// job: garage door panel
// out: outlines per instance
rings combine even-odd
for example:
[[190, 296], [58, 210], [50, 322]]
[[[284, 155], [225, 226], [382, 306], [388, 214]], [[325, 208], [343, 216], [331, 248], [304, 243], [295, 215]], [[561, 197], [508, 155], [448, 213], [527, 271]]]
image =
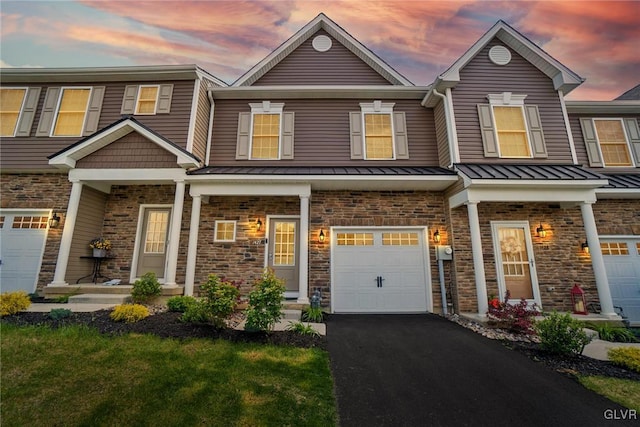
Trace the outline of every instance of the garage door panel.
[[605, 264], [606, 271], [611, 293], [613, 305], [622, 308], [629, 321], [636, 325], [640, 324], [640, 255], [638, 251], [640, 240], [639, 238], [610, 238], [601, 240], [601, 248]]

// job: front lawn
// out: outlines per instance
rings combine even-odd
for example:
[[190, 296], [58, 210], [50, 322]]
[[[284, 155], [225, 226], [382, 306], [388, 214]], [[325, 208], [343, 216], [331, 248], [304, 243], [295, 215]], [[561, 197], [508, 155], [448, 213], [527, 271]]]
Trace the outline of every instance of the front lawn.
[[105, 336], [87, 327], [75, 326], [52, 329], [45, 327], [19, 327], [2, 323], [1, 378], [1, 410], [3, 427], [31, 425], [144, 425], [271, 426], [301, 425], [308, 426], [333, 426], [337, 422], [328, 354], [324, 350], [227, 342], [223, 340], [195, 339], [181, 340], [160, 338], [150, 335]]
[[640, 381], [629, 380], [599, 376], [580, 376], [579, 380], [585, 387], [621, 405], [634, 410], [640, 414]]

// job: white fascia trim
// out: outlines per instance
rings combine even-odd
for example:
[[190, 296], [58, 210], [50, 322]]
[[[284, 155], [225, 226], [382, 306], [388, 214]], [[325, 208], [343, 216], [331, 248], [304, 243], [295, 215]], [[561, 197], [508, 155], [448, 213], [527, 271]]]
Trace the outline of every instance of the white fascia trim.
[[201, 87], [201, 82], [199, 78], [194, 81], [194, 89], [192, 95], [193, 95], [190, 113], [190, 117], [187, 138], [186, 151], [193, 153], [193, 148], [195, 133], [195, 129], [197, 113], [198, 106]]
[[449, 206], [451, 210], [464, 204], [472, 202], [478, 203], [483, 202], [519, 202], [542, 203], [564, 203], [568, 202], [583, 203], [594, 203], [597, 201], [595, 190], [591, 188], [581, 189], [546, 188], [548, 189], [532, 188], [469, 188], [460, 192], [449, 198]]
[[252, 183], [248, 184], [244, 183], [212, 183], [208, 182], [198, 183], [190, 182], [190, 188], [189, 192], [191, 196], [304, 196], [309, 197], [311, 193], [311, 184], [306, 184], [274, 183], [264, 184]]
[[595, 190], [599, 200], [614, 199], [640, 199], [640, 189], [616, 189], [600, 188]]
[[187, 180], [192, 183], [196, 183], [204, 181], [216, 181], [220, 182], [237, 181], [253, 182], [266, 180], [287, 182], [316, 181], [364, 181], [377, 182], [381, 181], [416, 182], [429, 182], [438, 181], [455, 183], [458, 179], [458, 175], [437, 175], [433, 176], [427, 175], [394, 175], [390, 176], [382, 175], [373, 175], [369, 176], [357, 175], [239, 175], [234, 174], [232, 175], [223, 174], [219, 175], [189, 175]]
[[509, 188], [513, 187], [562, 188], [597, 188], [608, 185], [608, 180], [523, 180], [495, 179], [470, 179], [462, 174], [465, 183], [465, 187], [494, 187]]
[[186, 181], [187, 176], [185, 169], [174, 168], [168, 169], [157, 168], [159, 169], [74, 169], [69, 171], [69, 181], [73, 182], [86, 181], [102, 181], [112, 183], [124, 183], [145, 184], [156, 183], [160, 184], [173, 183], [180, 181]]
[[334, 99], [351, 99], [355, 97], [368, 98], [397, 99], [424, 99], [431, 86], [353, 85], [338, 86], [326, 85], [309, 85], [281, 86], [251, 86], [229, 87], [213, 87], [208, 89], [215, 99], [263, 99], [267, 98], [278, 99], [304, 99], [308, 98], [319, 99], [329, 98]]

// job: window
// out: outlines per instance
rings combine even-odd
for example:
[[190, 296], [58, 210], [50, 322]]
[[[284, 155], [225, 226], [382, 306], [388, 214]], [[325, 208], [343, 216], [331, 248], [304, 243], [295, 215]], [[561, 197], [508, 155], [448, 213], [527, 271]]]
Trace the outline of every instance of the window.
[[253, 114], [253, 121], [252, 138], [251, 159], [276, 159], [279, 157], [280, 133], [280, 114]]
[[632, 166], [632, 161], [630, 152], [622, 122], [620, 119], [594, 119], [596, 133], [601, 149], [604, 166]]
[[169, 220], [169, 210], [153, 210], [148, 212], [148, 221], [145, 239], [144, 254], [162, 254], [165, 252], [168, 222]]
[[48, 225], [48, 216], [17, 216], [13, 218], [12, 229], [46, 229]]
[[87, 88], [63, 88], [52, 136], [81, 136], [82, 134], [91, 89]]
[[157, 85], [126, 85], [124, 93], [121, 111], [121, 115], [144, 115], [169, 114], [171, 106], [173, 90], [173, 84], [161, 84]]
[[138, 101], [137, 99], [135, 114], [142, 115], [152, 115], [156, 113], [156, 106], [158, 94], [159, 86], [140, 86], [140, 90], [138, 92]]
[[338, 246], [371, 246], [374, 244], [373, 237], [373, 233], [338, 233], [336, 241]]
[[391, 119], [391, 114], [364, 114], [365, 126], [365, 137], [366, 159], [393, 159], [394, 155], [393, 150], [393, 141]]
[[236, 156], [236, 160], [280, 160], [285, 159], [289, 160], [294, 158], [294, 112], [283, 112], [284, 104], [267, 101], [263, 101], [259, 103], [250, 103], [251, 112], [239, 112]]
[[394, 112], [394, 103], [387, 103], [377, 100], [369, 103], [360, 103], [360, 112], [349, 112], [350, 126], [351, 159], [374, 160], [394, 160], [409, 159], [405, 112]]
[[382, 244], [386, 246], [417, 246], [419, 243], [418, 233], [412, 232], [396, 232], [392, 233], [382, 233]]
[[236, 221], [227, 221], [222, 220], [218, 221], [215, 221], [214, 241], [219, 242], [234, 242], [236, 239]]
[[602, 255], [629, 255], [629, 251], [627, 243], [621, 242], [602, 242], [601, 245]]
[[493, 109], [500, 155], [502, 157], [530, 157], [530, 151], [528, 137], [522, 107], [500, 106], [495, 106]]
[[0, 122], [1, 130], [0, 136], [14, 136], [16, 131], [18, 121], [25, 97], [26, 93], [26, 88], [4, 88], [0, 90]]
[[277, 222], [274, 234], [274, 244], [273, 265], [278, 266], [295, 266], [296, 240], [296, 222], [290, 221], [292, 222]]

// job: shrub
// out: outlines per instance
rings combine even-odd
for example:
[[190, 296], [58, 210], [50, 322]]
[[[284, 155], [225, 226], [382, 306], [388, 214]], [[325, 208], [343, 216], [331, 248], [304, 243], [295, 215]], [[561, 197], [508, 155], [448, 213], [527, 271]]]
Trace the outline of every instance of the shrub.
[[138, 304], [122, 304], [116, 306], [110, 314], [111, 319], [115, 321], [124, 321], [128, 323], [133, 323], [143, 319], [149, 316], [149, 311], [145, 306]]
[[250, 331], [265, 331], [271, 329], [275, 323], [279, 321], [282, 317], [282, 302], [285, 289], [283, 281], [277, 278], [272, 269], [265, 269], [261, 278], [256, 281], [249, 295], [249, 306], [246, 311], [247, 319], [246, 318], [245, 330]]
[[200, 291], [203, 295], [201, 299], [191, 306], [188, 307], [181, 319], [191, 322], [210, 322], [217, 328], [223, 328], [225, 325], [225, 319], [229, 317], [233, 312], [238, 300], [239, 294], [238, 285], [234, 282], [223, 280], [214, 274], [210, 274], [206, 283], [200, 286]]
[[324, 318], [324, 313], [321, 307], [308, 307], [303, 310], [302, 316], [302, 320], [309, 322], [319, 323], [323, 322]]
[[613, 327], [606, 323], [601, 324], [590, 324], [589, 328], [593, 329], [598, 332], [599, 338], [603, 340], [613, 342], [617, 342], [630, 343], [637, 342], [635, 335], [629, 330], [625, 328], [619, 327]]
[[168, 299], [167, 304], [169, 311], [174, 312], [178, 312], [182, 313], [186, 312], [189, 307], [196, 304], [197, 300], [191, 296], [176, 296]]
[[9, 292], [0, 294], [0, 316], [12, 315], [25, 310], [31, 305], [31, 301], [27, 293], [22, 291], [17, 291], [13, 292]]
[[634, 347], [619, 347], [617, 348], [612, 348], [608, 350], [608, 356], [611, 361], [615, 364], [640, 373], [640, 348]]
[[197, 300], [191, 305], [190, 305], [180, 318], [183, 322], [194, 323], [208, 323], [208, 318], [206, 306], [204, 305], [202, 301]]
[[551, 315], [536, 324], [536, 329], [541, 340], [541, 345], [544, 349], [553, 353], [564, 354], [581, 354], [585, 346], [592, 340], [583, 329], [581, 322], [572, 318], [568, 313], [560, 314], [554, 311]]
[[48, 315], [51, 319], [56, 320], [58, 320], [70, 317], [72, 313], [72, 311], [68, 309], [62, 308], [53, 308], [55, 309], [51, 309]]
[[490, 325], [501, 327], [515, 333], [526, 334], [531, 334], [535, 333], [533, 326], [535, 316], [541, 315], [535, 303], [531, 307], [523, 297], [518, 304], [509, 304], [510, 294], [508, 290], [504, 300], [502, 303], [496, 298], [489, 299], [489, 309], [487, 313], [490, 320]]
[[314, 329], [311, 325], [300, 322], [291, 322], [286, 328], [287, 331], [291, 331], [303, 335], [307, 335], [320, 336], [320, 333]]
[[138, 302], [140, 303], [145, 302], [154, 297], [161, 295], [161, 286], [156, 277], [155, 273], [148, 272], [139, 279], [134, 282], [132, 292], [132, 298], [134, 302]]

